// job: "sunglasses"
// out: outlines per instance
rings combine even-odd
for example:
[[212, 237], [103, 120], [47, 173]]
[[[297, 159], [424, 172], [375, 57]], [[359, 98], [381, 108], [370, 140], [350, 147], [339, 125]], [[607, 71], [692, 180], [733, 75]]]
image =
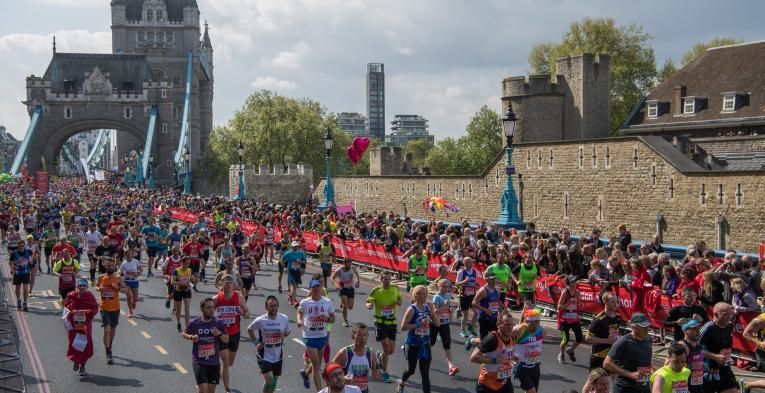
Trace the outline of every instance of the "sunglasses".
[[77, 285], [77, 288], [86, 288], [89, 286], [87, 285]]

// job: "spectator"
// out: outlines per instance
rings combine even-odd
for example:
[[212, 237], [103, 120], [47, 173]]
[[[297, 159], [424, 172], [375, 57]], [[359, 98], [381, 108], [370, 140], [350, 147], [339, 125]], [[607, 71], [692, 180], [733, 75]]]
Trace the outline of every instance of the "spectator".
[[733, 309], [736, 314], [740, 314], [746, 312], [760, 311], [760, 308], [757, 302], [756, 296], [752, 290], [748, 288], [744, 280], [738, 277], [735, 277], [730, 280], [730, 284], [733, 294], [732, 305], [733, 303]]
[[661, 287], [661, 291], [666, 294], [670, 296], [674, 296], [674, 295], [679, 283], [676, 274], [675, 268], [670, 265], [665, 265], [662, 269], [662, 274], [663, 278]]
[[632, 243], [631, 233], [627, 229], [625, 224], [620, 224], [617, 228], [619, 234], [618, 241], [621, 250], [626, 250], [628, 246]]
[[724, 286], [716, 277], [714, 270], [708, 270], [703, 273], [703, 278], [702, 293], [700, 300], [707, 306], [711, 307], [718, 303], [723, 301], [724, 297]]
[[650, 243], [649, 247], [652, 253], [654, 253], [659, 254], [664, 253], [664, 249], [661, 243], [661, 238], [658, 234], [653, 237], [653, 239], [651, 243]]
[[701, 289], [700, 286], [696, 280], [696, 272], [694, 268], [686, 266], [682, 270], [681, 277], [681, 281], [676, 290], [681, 293], [682, 290], [687, 287], [692, 289], [697, 295], [700, 294]]

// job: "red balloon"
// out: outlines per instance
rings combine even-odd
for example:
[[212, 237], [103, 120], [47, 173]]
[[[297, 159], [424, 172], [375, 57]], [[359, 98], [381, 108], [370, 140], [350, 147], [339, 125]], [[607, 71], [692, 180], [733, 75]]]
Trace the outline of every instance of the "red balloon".
[[347, 155], [349, 159], [353, 164], [357, 164], [361, 159], [361, 154], [359, 154], [358, 150], [353, 146], [349, 146], [347, 149]]

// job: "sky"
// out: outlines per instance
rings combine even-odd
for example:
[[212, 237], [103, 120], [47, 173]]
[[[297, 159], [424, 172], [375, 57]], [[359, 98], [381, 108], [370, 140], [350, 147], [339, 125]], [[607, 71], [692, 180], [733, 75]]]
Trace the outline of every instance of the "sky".
[[[499, 112], [502, 78], [528, 74], [527, 54], [536, 43], [558, 41], [571, 23], [586, 17], [614, 17], [618, 25], [638, 24], [653, 37], [651, 41], [659, 66], [669, 57], [678, 62], [684, 52], [697, 43], [725, 35], [747, 41], [765, 40], [761, 17], [765, 12], [765, 2], [702, 0], [692, 2], [657, 0], [630, 1], [598, 0], [396, 0], [374, 1], [352, 0], [198, 0], [201, 20], [209, 23], [215, 59], [214, 124], [224, 126], [251, 93], [259, 89], [272, 89], [283, 95], [316, 99], [331, 112], [365, 112], [365, 65], [370, 62], [384, 62], [386, 74], [386, 120], [388, 127], [395, 114], [418, 114], [428, 119], [431, 133], [438, 139], [463, 136], [470, 117], [485, 104]], [[0, 0], [0, 87], [0, 121], [16, 138], [22, 138], [30, 120], [22, 102], [25, 98], [25, 76], [43, 74], [50, 60], [52, 35], [56, 36], [58, 52], [111, 53], [109, 0]]]

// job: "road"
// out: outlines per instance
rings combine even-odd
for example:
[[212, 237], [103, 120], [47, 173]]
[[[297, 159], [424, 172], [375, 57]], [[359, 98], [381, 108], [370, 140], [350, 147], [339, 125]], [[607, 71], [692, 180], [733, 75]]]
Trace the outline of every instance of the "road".
[[[121, 316], [113, 349], [115, 364], [107, 366], [101, 338], [100, 316], [94, 322], [95, 354], [87, 364], [88, 378], [80, 378], [73, 371], [65, 355], [67, 343], [63, 326], [55, 276], [40, 274], [37, 281], [29, 312], [17, 314], [26, 382], [30, 392], [158, 392], [195, 392], [195, 383], [191, 363], [191, 344], [176, 333], [174, 317], [164, 306], [165, 285], [161, 277], [141, 278], [140, 298], [134, 319]], [[276, 266], [263, 264], [264, 269], [255, 277], [258, 290], [251, 293], [248, 306], [255, 317], [264, 312], [264, 300], [267, 295], [277, 295], [282, 305], [280, 311], [288, 315], [292, 323], [292, 335], [285, 343], [284, 374], [278, 381], [277, 392], [316, 392], [304, 388], [297, 372], [302, 366], [302, 346], [299, 329], [295, 325], [295, 310], [287, 306], [287, 295], [278, 293]], [[547, 329], [543, 352], [541, 392], [561, 392], [566, 389], [580, 389], [586, 377], [589, 347], [583, 345], [578, 351], [578, 363], [559, 366], [556, 361], [558, 337], [554, 329]], [[432, 392], [449, 393], [474, 392], [478, 368], [469, 362], [468, 355], [458, 334], [458, 326], [452, 325], [452, 350], [460, 371], [457, 376], [448, 377], [446, 360], [440, 343], [434, 348], [434, 359], [431, 369]], [[231, 371], [232, 392], [260, 392], [263, 381], [256, 363], [254, 346], [243, 336], [236, 362]], [[374, 285], [375, 274], [362, 271], [362, 286], [357, 291], [357, 306], [350, 313], [349, 321], [371, 323], [372, 314], [361, 303]], [[350, 342], [351, 329], [335, 322], [330, 339], [333, 352]], [[192, 315], [199, 315], [198, 300], [215, 294], [213, 285], [200, 285], [192, 300]], [[400, 377], [404, 364], [403, 354], [397, 350], [390, 362], [392, 375]], [[395, 385], [372, 382], [370, 392], [392, 392]], [[408, 392], [420, 392], [418, 371], [410, 380]], [[339, 305], [336, 291], [330, 291], [330, 297]], [[379, 348], [371, 333], [370, 347]], [[2, 263], [4, 272], [7, 278], [7, 263]], [[84, 261], [83, 271], [87, 271], [88, 262]], [[9, 286], [6, 290], [9, 297], [13, 296]], [[399, 334], [398, 344], [403, 342], [403, 335]], [[123, 296], [122, 306], [125, 314], [126, 308]], [[208, 266], [208, 277], [214, 269]], [[515, 380], [515, 391], [521, 391]], [[221, 384], [216, 391], [224, 391]]]

